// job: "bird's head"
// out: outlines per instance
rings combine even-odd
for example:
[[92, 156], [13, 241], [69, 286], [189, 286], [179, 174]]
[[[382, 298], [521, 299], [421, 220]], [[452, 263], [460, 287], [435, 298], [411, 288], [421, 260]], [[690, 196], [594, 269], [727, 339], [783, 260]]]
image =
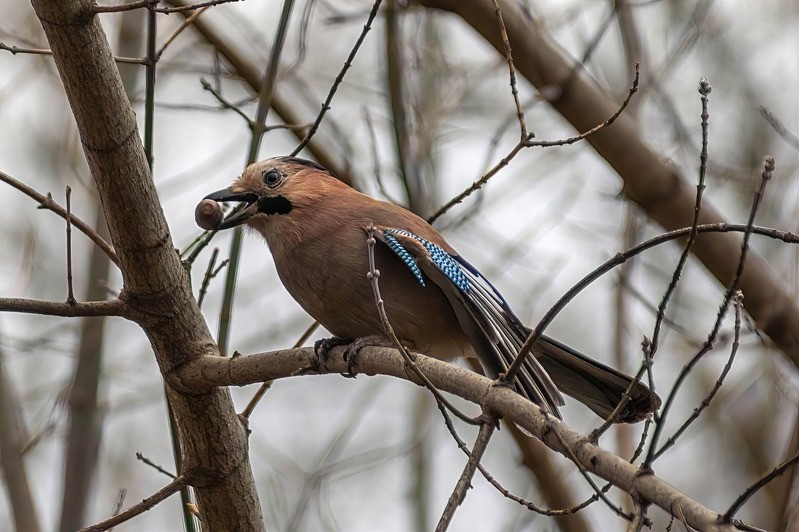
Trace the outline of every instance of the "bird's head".
[[[207, 195], [198, 207], [196, 215], [198, 224], [207, 229], [224, 230], [246, 223], [266, 235], [269, 224], [279, 218], [298, 217], [297, 210], [312, 207], [328, 194], [347, 186], [336, 179], [328, 170], [314, 162], [292, 157], [278, 157], [251, 164], [233, 183], [229, 188], [217, 191]], [[239, 202], [243, 205], [223, 220], [217, 205], [210, 202]], [[207, 219], [203, 219], [202, 206], [209, 207]]]

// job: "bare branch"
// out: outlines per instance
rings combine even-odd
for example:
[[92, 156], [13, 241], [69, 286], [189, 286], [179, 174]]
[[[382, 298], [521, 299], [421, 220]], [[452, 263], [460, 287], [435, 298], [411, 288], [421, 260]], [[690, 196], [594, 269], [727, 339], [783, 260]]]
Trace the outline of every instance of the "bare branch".
[[32, 198], [39, 203], [41, 208], [45, 208], [50, 210], [65, 219], [69, 218], [73, 224], [103, 250], [113, 263], [119, 266], [117, 255], [109, 243], [104, 240], [99, 234], [87, 224], [72, 214], [68, 215], [66, 210], [59, 205], [48, 195], [46, 196], [39, 193], [27, 185], [0, 171], [0, 181], [4, 182], [8, 184]]
[[[7, 45], [4, 43], [0, 42], [0, 50], [4, 50], [9, 52], [13, 55], [20, 54], [45, 55], [52, 55], [52, 51], [48, 49], [28, 48]], [[114, 56], [114, 61], [118, 63], [133, 64], [146, 64], [146, 60], [140, 58], [124, 57]]]
[[115, 13], [129, 11], [148, 7], [156, 5], [161, 0], [138, 0], [136, 1], [124, 4], [104, 5], [94, 5], [94, 13]]
[[676, 288], [681, 275], [697, 236], [696, 227], [699, 223], [702, 204], [702, 199], [705, 187], [705, 180], [708, 157], [708, 122], [709, 116], [708, 101], [712, 88], [710, 83], [703, 77], [699, 84], [699, 91], [701, 95], [701, 120], [702, 142], [700, 154], [700, 161], [699, 172], [691, 231], [673, 273], [672, 278], [659, 304], [653, 334], [651, 341], [650, 356], [654, 357], [657, 351], [661, 327], [668, 303]]
[[494, 0], [495, 14], [497, 18], [503, 45], [505, 58], [508, 66], [511, 90], [516, 110], [516, 114], [519, 124], [521, 141], [528, 140], [528, 134], [523, 110], [522, 109], [517, 89], [516, 72], [512, 57], [512, 52], [500, 6], [498, 0]]
[[[617, 254], [585, 277], [558, 300], [550, 309], [539, 322], [528, 337], [517, 356], [517, 360], [523, 357], [539, 339], [546, 328], [560, 311], [580, 292], [604, 274], [641, 253], [665, 242], [674, 240], [688, 236], [693, 229], [689, 227], [669, 232], [649, 239], [622, 253]], [[708, 233], [749, 232], [781, 240], [787, 243], [799, 243], [799, 235], [777, 229], [739, 224], [705, 224], [695, 227], [699, 234]]]
[[327, 111], [330, 107], [333, 98], [347, 71], [350, 67], [359, 49], [371, 27], [371, 25], [375, 18], [382, 0], [375, 0], [363, 29], [335, 80], [328, 93], [328, 95], [323, 104], [321, 110], [313, 124], [305, 136], [298, 145], [290, 154], [294, 156], [301, 152], [310, 141], [320, 125]]
[[480, 422], [464, 414], [442, 395], [438, 389], [432, 384], [414, 362], [415, 355], [407, 349], [396, 335], [385, 310], [385, 303], [381, 295], [379, 284], [380, 271], [376, 267], [374, 249], [376, 242], [374, 235], [375, 227], [371, 225], [366, 229], [369, 267], [366, 277], [370, 281], [373, 291], [375, 302], [385, 333], [393, 342], [396, 347], [403, 355], [408, 365], [434, 396], [437, 402], [445, 407], [463, 421], [477, 426]]
[[654, 459], [660, 437], [665, 426], [665, 418], [668, 414], [679, 389], [692, 369], [704, 355], [712, 349], [722, 322], [733, 296], [738, 290], [741, 276], [747, 259], [749, 248], [749, 241], [754, 230], [754, 220], [763, 197], [766, 185], [771, 180], [775, 165], [773, 157], [767, 156], [764, 160], [764, 169], [761, 175], [760, 187], [754, 196], [753, 202], [745, 229], [737, 269], [731, 284], [725, 294], [712, 329], [701, 349], [688, 363], [679, 374], [664, 404], [644, 463], [649, 467]]
[[157, 471], [175, 480], [178, 477], [176, 475], [168, 471], [161, 466], [155, 463], [146, 457], [140, 452], [136, 452], [136, 459], [151, 467]]
[[739, 346], [740, 333], [741, 327], [741, 309], [743, 298], [743, 294], [737, 290], [733, 300], [735, 314], [734, 337], [728, 360], [712, 389], [686, 420], [654, 455], [655, 460], [672, 446], [680, 436], [699, 416], [708, 406], [722, 385], [726, 376], [730, 370]]
[[585, 139], [606, 127], [614, 123], [628, 105], [633, 95], [638, 90], [639, 76], [639, 65], [636, 64], [635, 77], [627, 97], [613, 115], [609, 118], [581, 134], [564, 139], [545, 141], [533, 141], [530, 134], [519, 142], [503, 159], [465, 190], [443, 206], [429, 218], [428, 222], [432, 223], [441, 216], [473, 193], [481, 188], [495, 175], [503, 168], [523, 149], [527, 147], [545, 147], [570, 145]]
[[106, 301], [78, 302], [73, 304], [62, 302], [57, 302], [19, 298], [0, 298], [0, 312], [14, 312], [66, 317], [118, 316], [131, 319], [131, 312], [128, 306], [124, 301], [117, 299]]
[[241, 0], [207, 0], [207, 1], [171, 8], [154, 8], [154, 11], [167, 14], [172, 13], [189, 11], [208, 8], [209, 7], [229, 3], [237, 2]]
[[[252, 55], [249, 43], [242, 43], [239, 49], [230, 45], [230, 39], [203, 17], [198, 17], [193, 22], [193, 26], [198, 32], [230, 65], [233, 71], [245, 81], [252, 90], [259, 92], [261, 77], [261, 73], [258, 66], [252, 61]], [[337, 158], [323, 145], [312, 141], [307, 147], [308, 151], [312, 154], [315, 160], [330, 170], [345, 183], [352, 184], [354, 180], [347, 167], [341, 164]], [[291, 124], [300, 124], [304, 122], [293, 109], [293, 99], [286, 98], [279, 94], [274, 94], [272, 98], [272, 108], [281, 118], [284, 123]], [[182, 0], [165, 0], [169, 4], [180, 7], [185, 5]], [[302, 139], [302, 133], [298, 130], [291, 129], [292, 133], [298, 138]]]
[[75, 304], [77, 302], [74, 296], [73, 285], [72, 256], [72, 244], [71, 231], [72, 227], [71, 220], [71, 187], [67, 186], [66, 189], [66, 237], [67, 273], [67, 280], [68, 290], [67, 303], [71, 305]]
[[94, 525], [82, 529], [78, 532], [100, 532], [105, 531], [117, 525], [125, 522], [149, 510], [170, 496], [177, 492], [188, 483], [187, 477], [180, 475], [156, 493], [137, 504], [109, 518]]
[[[248, 420], [258, 403], [273, 384], [273, 381], [265, 381], [259, 388], [253, 396], [248, 404], [240, 415], [240, 416]], [[297, 348], [302, 346], [318, 327], [320, 325], [318, 321], [315, 320], [298, 339], [292, 347]]]
[[473, 448], [469, 454], [469, 458], [465, 467], [451, 495], [436, 527], [436, 532], [443, 532], [447, 530], [458, 507], [465, 499], [467, 491], [471, 486], [472, 479], [481, 461], [492, 435], [497, 427], [498, 419], [492, 415], [485, 415]]
[[760, 489], [773, 480], [785, 473], [792, 466], [799, 462], [799, 454], [795, 454], [794, 456], [788, 459], [761, 478], [746, 490], [731, 506], [723, 516], [724, 522], [730, 522], [732, 518], [743, 505]]

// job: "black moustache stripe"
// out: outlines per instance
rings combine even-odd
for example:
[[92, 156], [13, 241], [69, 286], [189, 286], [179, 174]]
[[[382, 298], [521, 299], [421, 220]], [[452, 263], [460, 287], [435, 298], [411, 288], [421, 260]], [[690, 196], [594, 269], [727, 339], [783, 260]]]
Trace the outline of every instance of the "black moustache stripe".
[[288, 214], [293, 209], [291, 202], [283, 196], [276, 196], [274, 197], [267, 197], [261, 198], [258, 202], [259, 212], [269, 215], [278, 214]]

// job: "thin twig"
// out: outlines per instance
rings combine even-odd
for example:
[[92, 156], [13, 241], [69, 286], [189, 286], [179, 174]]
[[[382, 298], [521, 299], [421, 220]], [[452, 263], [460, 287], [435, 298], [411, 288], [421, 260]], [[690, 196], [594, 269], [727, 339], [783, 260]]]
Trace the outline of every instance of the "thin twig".
[[320, 125], [326, 113], [329, 109], [333, 98], [347, 71], [350, 67], [360, 47], [371, 27], [371, 25], [375, 18], [382, 0], [375, 0], [366, 22], [361, 33], [346, 60], [329, 91], [326, 99], [322, 105], [321, 110], [313, 124], [302, 140], [295, 149], [291, 152], [291, 156], [296, 156], [308, 144]]
[[367, 238], [367, 245], [369, 264], [369, 271], [366, 277], [371, 283], [376, 304], [386, 335], [392, 340], [396, 347], [402, 354], [407, 364], [436, 398], [460, 419], [465, 422], [474, 425], [480, 424], [480, 421], [467, 416], [450, 403], [430, 381], [414, 361], [414, 356], [401, 342], [396, 335], [385, 311], [385, 304], [380, 292], [379, 283], [380, 272], [376, 266], [374, 251], [376, 240], [374, 236], [375, 227], [371, 224], [366, 228]]
[[708, 337], [700, 350], [681, 371], [674, 383], [667, 399], [664, 404], [654, 432], [651, 443], [642, 467], [650, 468], [655, 457], [659, 440], [666, 423], [665, 419], [674, 403], [678, 391], [693, 368], [706, 353], [712, 350], [725, 315], [733, 296], [737, 292], [740, 279], [742, 275], [749, 247], [749, 240], [753, 231], [755, 217], [763, 197], [766, 185], [772, 177], [775, 166], [775, 161], [770, 155], [764, 158], [764, 169], [761, 175], [760, 187], [754, 196], [753, 202], [742, 240], [740, 257], [735, 275], [730, 286], [727, 290], [718, 312], [716, 320]]
[[184, 6], [169, 8], [170, 7], [156, 8], [152, 9], [157, 12], [167, 14], [194, 10], [205, 9], [209, 7], [224, 4], [237, 2], [241, 0], [208, 0], [206, 1]]
[[[614, 256], [584, 277], [559, 299], [549, 310], [539, 322], [528, 337], [519, 353], [525, 353], [535, 344], [552, 321], [574, 297], [603, 275], [641, 253], [666, 242], [686, 237], [694, 228], [686, 227], [658, 235]], [[718, 223], [698, 225], [696, 229], [698, 233], [733, 232], [739, 232], [744, 233], [748, 231], [752, 233], [780, 240], [787, 243], [799, 244], [799, 235], [786, 231], [760, 226], [750, 226], [746, 224], [738, 224]]]
[[512, 51], [504, 21], [498, 0], [494, 0], [495, 11], [504, 48], [505, 56], [508, 66], [511, 90], [516, 110], [516, 115], [519, 122], [520, 130], [520, 137], [522, 142], [528, 139], [528, 133], [523, 112], [518, 93], [515, 68], [512, 57]]
[[596, 483], [589, 475], [585, 467], [575, 454], [573, 449], [567, 444], [559, 430], [557, 424], [552, 422], [554, 418], [547, 413], [543, 412], [547, 419], [549, 432], [555, 435], [565, 450], [567, 455], [578, 468], [578, 470], [594, 491], [595, 495], [599, 497], [604, 503], [620, 517], [628, 521], [632, 520], [632, 516], [626, 513], [618, 506], [611, 501], [606, 494], [606, 490], [599, 487]]
[[72, 243], [71, 234], [72, 230], [71, 217], [71, 187], [66, 185], [66, 244], [67, 266], [67, 276], [68, 290], [67, 303], [73, 306], [77, 302], [74, 296], [73, 285], [72, 256]]
[[[545, 516], [554, 516], [572, 514], [583, 509], [599, 499], [599, 495], [595, 494], [583, 502], [573, 506], [562, 509], [545, 509], [528, 500], [514, 494], [502, 486], [488, 471], [482, 464], [478, 464], [478, 469], [486, 480], [501, 494], [505, 497], [525, 507], [529, 510]], [[446, 409], [445, 405], [437, 401], [437, 406], [443, 416], [446, 427], [452, 436], [460, 450], [468, 457], [471, 456], [471, 452], [467, 445], [459, 436]], [[605, 493], [614, 485], [607, 483], [601, 490]]]
[[473, 448], [470, 454], [466, 465], [451, 495], [436, 527], [436, 532], [443, 532], [447, 530], [458, 507], [464, 501], [467, 491], [471, 486], [471, 482], [474, 475], [486, 450], [491, 437], [496, 429], [498, 419], [493, 414], [486, 414], [481, 424], [480, 429]]
[[179, 35], [188, 27], [192, 25], [197, 18], [204, 13], [207, 8], [203, 8], [195, 11], [185, 18], [181, 23], [164, 42], [154, 55], [156, 61], [160, 60], [161, 56], [165, 51], [177, 37]]
[[[696, 228], [699, 223], [703, 193], [705, 189], [705, 180], [708, 157], [708, 122], [709, 116], [708, 97], [713, 89], [704, 76], [700, 81], [698, 90], [701, 96], [701, 121], [702, 143], [700, 154], [700, 164], [691, 231], [685, 244], [669, 283], [658, 305], [652, 338], [646, 340], [643, 347], [644, 363], [643, 367], [647, 372], [650, 389], [654, 394], [654, 381], [652, 371], [653, 359], [658, 349], [661, 328], [665, 318], [666, 309], [671, 298], [677, 287], [689, 255], [693, 247], [697, 235]], [[628, 402], [633, 386], [639, 381], [640, 371], [627, 389], [611, 415], [603, 425], [593, 431], [591, 435], [592, 441], [596, 441], [609, 427]], [[654, 415], [657, 423], [659, 414], [655, 411]]]
[[[585, 69], [585, 67], [598, 47], [598, 46], [617, 14], [615, 2], [611, 2], [609, 11], [603, 22], [597, 30], [595, 35], [588, 43], [581, 57], [575, 61], [570, 73], [566, 79], [559, 84], [559, 92], [564, 92], [569, 90], [569, 86], [580, 72]], [[636, 62], [640, 61], [640, 58], [635, 58]]]
[[116, 316], [123, 317], [131, 319], [130, 309], [126, 303], [118, 299], [105, 301], [77, 302], [73, 304], [62, 302], [57, 302], [19, 298], [0, 298], [0, 312], [14, 312], [66, 317]]
[[733, 298], [733, 302], [735, 313], [734, 336], [728, 360], [710, 392], [707, 395], [700, 404], [696, 407], [692, 413], [673, 435], [669, 437], [660, 449], [654, 455], [655, 460], [673, 445], [681, 435], [699, 416], [708, 406], [722, 385], [726, 377], [732, 366], [736, 354], [739, 347], [739, 343], [741, 326], [741, 309], [743, 301], [743, 294], [739, 289]]
[[116, 515], [98, 523], [80, 530], [79, 532], [99, 532], [107, 530], [117, 525], [125, 522], [149, 510], [167, 498], [180, 490], [183, 486], [187, 484], [187, 477], [180, 475], [156, 493], [137, 504]]
[[152, 174], [154, 157], [153, 155], [155, 96], [156, 69], [158, 59], [156, 57], [157, 16], [154, 11], [149, 10], [146, 15], [147, 22], [146, 37], [146, 56], [147, 62], [145, 66], [145, 93], [144, 112], [143, 145], [149, 168]]
[[[200, 79], [201, 83], [204, 89], [211, 93], [220, 104], [220, 106], [223, 110], [230, 109], [243, 118], [249, 127], [253, 127], [252, 121], [246, 113], [235, 103], [229, 101], [223, 97], [220, 91], [213, 87], [211, 83], [204, 79]], [[263, 132], [269, 132], [275, 130], [306, 130], [310, 128], [312, 124], [274, 124], [276, 125], [265, 126], [262, 128]]]
[[198, 302], [198, 307], [202, 308], [202, 304], [203, 302], [214, 271], [215, 264], [219, 253], [219, 248], [215, 247], [212, 251], [201, 285], [198, 295], [197, 304]]
[[[181, 250], [180, 255], [183, 263], [189, 267], [191, 266], [205, 247], [207, 247], [210, 242], [218, 231], [216, 230], [212, 230], [208, 231], [204, 231], [194, 239], [191, 243]], [[191, 252], [187, 258], [183, 259], [183, 255], [191, 250]]]
[[0, 42], [0, 50], [4, 50], [9, 52], [13, 55], [20, 54], [45, 55], [52, 55], [52, 51], [49, 49], [42, 49], [13, 46], [6, 45], [5, 43]]
[[659, 305], [652, 338], [651, 356], [654, 357], [657, 351], [662, 323], [668, 303], [675, 290], [696, 238], [696, 227], [699, 223], [703, 192], [705, 188], [705, 180], [708, 157], [708, 121], [709, 117], [708, 98], [712, 90], [710, 83], [703, 77], [700, 81], [698, 90], [701, 96], [701, 122], [702, 142], [699, 172], [692, 225], [692, 231], [687, 240], [669, 284]]
[[[269, 380], [261, 384], [261, 385], [240, 415], [240, 416], [248, 420], [258, 403], [274, 382], [273, 380]], [[293, 348], [301, 347], [314, 332], [320, 324], [318, 321], [314, 320], [295, 343]]]
[[[4, 50], [9, 52], [13, 55], [20, 54], [45, 55], [52, 55], [52, 51], [49, 49], [43, 49], [29, 48], [14, 46], [10, 46], [0, 42], [0, 50]], [[114, 56], [114, 61], [118, 63], [131, 64], [137, 64], [142, 65], [146, 64], [146, 59], [126, 57]]]
[[136, 456], [137, 460], [141, 461], [147, 465], [153, 468], [157, 471], [173, 479], [177, 478], [176, 475], [166, 470], [162, 467], [160, 465], [156, 464], [143, 455], [141, 452], [136, 452], [135, 456]]
[[244, 119], [249, 128], [253, 129], [253, 122], [247, 114], [237, 105], [224, 98], [221, 93], [212, 86], [211, 83], [201, 77], [200, 81], [203, 89], [211, 93], [220, 104], [223, 109], [230, 109]]
[[115, 265], [119, 266], [118, 258], [115, 252], [109, 243], [104, 240], [93, 228], [72, 214], [68, 215], [65, 209], [56, 203], [50, 195], [44, 196], [27, 185], [0, 171], [0, 181], [4, 182], [15, 188], [33, 199], [40, 204], [40, 208], [44, 208], [50, 210], [65, 219], [69, 218], [74, 226], [89, 238], [104, 251]]
[[201, 307], [205, 298], [210, 281], [217, 276], [220, 271], [227, 265], [228, 261], [227, 259], [221, 262], [218, 267], [214, 268], [219, 251], [219, 248], [214, 248], [205, 274], [201, 286], [198, 296], [198, 306]]
[[725, 513], [722, 518], [725, 522], [729, 523], [735, 514], [757, 491], [773, 480], [784, 474], [787, 469], [791, 467], [799, 461], [799, 452], [775, 468], [767, 474], [762, 477], [748, 488], [741, 494]]
[[530, 134], [526, 139], [522, 139], [503, 159], [465, 190], [444, 205], [427, 220], [431, 224], [448, 211], [455, 205], [460, 203], [473, 193], [481, 188], [496, 174], [503, 168], [523, 149], [529, 147], [539, 147], [562, 146], [573, 144], [612, 124], [628, 105], [633, 95], [638, 89], [640, 71], [638, 63], [636, 64], [634, 81], [627, 96], [617, 111], [609, 119], [585, 132], [573, 137], [551, 141], [534, 141]]

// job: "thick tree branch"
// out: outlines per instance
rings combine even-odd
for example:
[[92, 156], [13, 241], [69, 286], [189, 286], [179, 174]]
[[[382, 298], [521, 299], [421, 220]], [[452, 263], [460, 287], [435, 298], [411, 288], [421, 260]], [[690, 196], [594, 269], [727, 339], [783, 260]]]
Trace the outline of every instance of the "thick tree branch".
[[[618, 104], [592, 81], [584, 69], [574, 69], [574, 65], [544, 31], [539, 23], [517, 3], [505, 0], [499, 2], [503, 14], [516, 68], [547, 97], [551, 105], [579, 131], [585, 131], [612, 114]], [[645, 211], [648, 217], [668, 230], [689, 226], [693, 215], [695, 187], [675, 169], [667, 166], [659, 155], [643, 142], [644, 136], [633, 118], [623, 115], [612, 125], [586, 139], [594, 148], [617, 172], [624, 182], [622, 193]], [[799, 306], [762, 257], [751, 252], [739, 283], [744, 294], [745, 308], [757, 324], [791, 360], [799, 367]], [[740, 250], [740, 236], [716, 234], [699, 236], [692, 251], [726, 288], [733, 280]], [[424, 6], [454, 12], [470, 25], [502, 54], [505, 48], [495, 21], [493, 0], [417, 0]], [[721, 223], [725, 219], [705, 200], [699, 224]]]
[[[43, 26], [77, 124], [89, 168], [94, 178], [123, 276], [124, 288], [122, 298], [135, 312], [136, 320], [147, 333], [161, 371], [165, 373], [202, 355], [218, 352], [192, 294], [188, 274], [175, 251], [149, 168], [133, 112], [91, 0], [33, 0], [32, 4]], [[203, 392], [192, 390], [190, 394], [180, 394], [168, 388], [167, 394], [181, 439], [182, 472], [195, 488], [202, 519], [209, 530], [260, 530], [264, 527], [260, 505], [247, 456], [246, 431], [237, 418], [227, 389], [207, 389]]]
[[[581, 467], [603, 478], [636, 497], [656, 505], [697, 530], [712, 531], [733, 530], [733, 526], [721, 523], [720, 514], [703, 506], [653, 474], [644, 474], [635, 466], [612, 453], [590, 442], [587, 437], [578, 433], [559, 420], [545, 417], [538, 407], [507, 387], [494, 385], [494, 381], [463, 368], [425, 356], [417, 355], [416, 362], [427, 377], [438, 389], [457, 395], [517, 424], [541, 440], [550, 448], [568, 457], [576, 457]], [[342, 356], [343, 348], [333, 348], [326, 362], [321, 362], [311, 347], [227, 358], [209, 355], [196, 359], [174, 372], [168, 377], [173, 384], [182, 389], [200, 390], [208, 386], [243, 385], [294, 376], [311, 368], [318, 374], [346, 372], [347, 368]], [[420, 379], [408, 368], [402, 355], [395, 349], [372, 347], [364, 347], [359, 353], [355, 366], [358, 373], [387, 375], [407, 380], [422, 385]]]

